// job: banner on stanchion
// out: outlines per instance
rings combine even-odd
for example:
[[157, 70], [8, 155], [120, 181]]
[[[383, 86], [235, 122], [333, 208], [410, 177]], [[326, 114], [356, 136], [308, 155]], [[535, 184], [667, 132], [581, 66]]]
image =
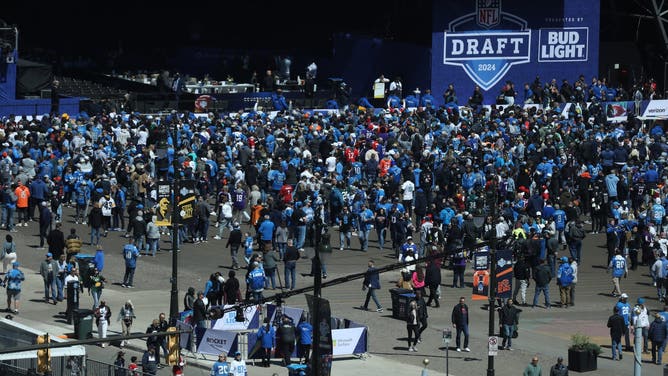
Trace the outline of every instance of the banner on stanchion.
[[171, 186], [168, 182], [160, 181], [157, 185], [157, 193], [158, 207], [156, 213], [155, 224], [158, 226], [171, 226], [172, 218], [172, 203]]
[[192, 333], [184, 331], [192, 330], [192, 326], [189, 324], [177, 319], [176, 326], [178, 330], [182, 331], [179, 336], [179, 345], [181, 349], [190, 349], [191, 343]]
[[306, 295], [308, 306], [312, 318], [314, 316], [316, 305], [319, 311], [320, 323], [313, 323], [313, 326], [319, 325], [319, 338], [313, 338], [313, 346], [318, 346], [320, 351], [320, 375], [325, 376], [331, 375], [332, 360], [333, 354], [331, 319], [331, 311], [329, 301], [325, 299], [311, 295]]
[[512, 259], [512, 250], [496, 250], [496, 274], [497, 290], [496, 294], [498, 298], [505, 299], [510, 299], [512, 295], [513, 268]]
[[[237, 330], [258, 329], [260, 325], [260, 321], [259, 317], [260, 313], [256, 306], [255, 305], [244, 308], [243, 312], [244, 316], [244, 321], [240, 322], [236, 321], [236, 311], [226, 312], [220, 319], [212, 320], [211, 329], [222, 330]], [[212, 307], [212, 309], [220, 308], [222, 309], [226, 309], [234, 307], [234, 305], [226, 305], [222, 307]]]
[[197, 338], [197, 352], [201, 354], [216, 355], [223, 353], [229, 353], [237, 349], [237, 332], [210, 329], [196, 328]]
[[472, 283], [473, 287], [472, 296], [471, 300], [484, 300], [488, 299], [490, 278], [489, 269], [490, 255], [489, 248], [486, 246], [475, 250], [473, 254], [473, 268], [474, 270]]
[[332, 335], [333, 355], [344, 355], [361, 354], [367, 351], [367, 328], [350, 328], [348, 329], [338, 329], [332, 331]]
[[[300, 323], [302, 315], [304, 310], [300, 308], [295, 308], [286, 306], [282, 306], [280, 309], [281, 315], [286, 315], [291, 318], [296, 326]], [[279, 311], [277, 306], [273, 304], [267, 304], [267, 315], [272, 323], [278, 319], [276, 316]]]

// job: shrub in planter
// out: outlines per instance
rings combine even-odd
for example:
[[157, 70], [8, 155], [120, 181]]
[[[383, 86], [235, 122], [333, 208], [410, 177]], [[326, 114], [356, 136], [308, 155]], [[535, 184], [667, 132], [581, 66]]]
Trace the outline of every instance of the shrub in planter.
[[582, 372], [592, 371], [597, 369], [597, 357], [601, 352], [601, 348], [598, 344], [591, 342], [590, 337], [580, 333], [575, 333], [571, 338], [571, 345], [568, 350], [568, 368], [573, 371]]

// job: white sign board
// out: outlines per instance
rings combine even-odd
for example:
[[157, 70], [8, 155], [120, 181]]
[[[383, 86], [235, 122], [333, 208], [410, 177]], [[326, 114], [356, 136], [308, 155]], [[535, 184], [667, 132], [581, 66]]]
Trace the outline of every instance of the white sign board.
[[490, 336], [488, 340], [488, 355], [491, 356], [496, 356], [498, 351], [498, 337], [496, 336]]

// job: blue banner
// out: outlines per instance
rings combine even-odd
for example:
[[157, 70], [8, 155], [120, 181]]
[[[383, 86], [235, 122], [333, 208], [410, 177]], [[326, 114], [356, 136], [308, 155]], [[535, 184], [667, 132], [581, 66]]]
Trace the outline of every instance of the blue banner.
[[599, 24], [600, 5], [599, 0], [557, 0], [549, 2], [541, 2], [539, 6], [529, 5], [523, 0], [470, 0], [459, 2], [434, 1], [432, 45], [432, 93], [443, 105], [443, 95], [449, 84], [453, 84], [458, 97], [457, 104], [465, 104], [476, 85], [481, 88], [485, 104], [493, 104], [508, 80], [515, 84], [515, 89], [522, 98], [523, 83], [530, 83], [539, 75], [543, 83], [555, 78], [560, 82], [565, 79], [572, 83], [582, 74], [588, 80], [598, 75]]
[[502, 299], [508, 299], [512, 297], [513, 268], [512, 257], [512, 250], [496, 250], [496, 280], [497, 284], [496, 297]]

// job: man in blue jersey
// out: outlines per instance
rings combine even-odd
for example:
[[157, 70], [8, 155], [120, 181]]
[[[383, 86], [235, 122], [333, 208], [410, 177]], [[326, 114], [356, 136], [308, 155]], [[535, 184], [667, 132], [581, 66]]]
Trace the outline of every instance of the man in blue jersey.
[[[627, 301], [629, 296], [624, 292], [619, 299], [615, 306], [618, 310], [619, 314], [623, 317], [625, 325], [628, 328], [630, 324], [631, 312], [631, 307]], [[630, 343], [629, 330], [627, 329], [625, 333], [625, 345], [626, 351], [632, 351]]]
[[628, 270], [627, 265], [625, 258], [621, 254], [618, 248], [615, 252], [615, 256], [611, 260], [607, 270], [608, 272], [612, 271], [612, 276], [613, 288], [612, 295], [615, 296], [622, 295], [619, 282], [622, 277], [626, 278]]
[[566, 246], [565, 230], [566, 222], [566, 213], [561, 209], [559, 204], [554, 204], [554, 211], [551, 216], [555, 224], [555, 228], [558, 233], [558, 237], [557, 238], [564, 248], [565, 250]]
[[210, 376], [230, 376], [231, 372], [230, 368], [230, 364], [227, 360], [226, 354], [222, 353], [218, 356], [218, 359], [213, 365], [211, 369]]

